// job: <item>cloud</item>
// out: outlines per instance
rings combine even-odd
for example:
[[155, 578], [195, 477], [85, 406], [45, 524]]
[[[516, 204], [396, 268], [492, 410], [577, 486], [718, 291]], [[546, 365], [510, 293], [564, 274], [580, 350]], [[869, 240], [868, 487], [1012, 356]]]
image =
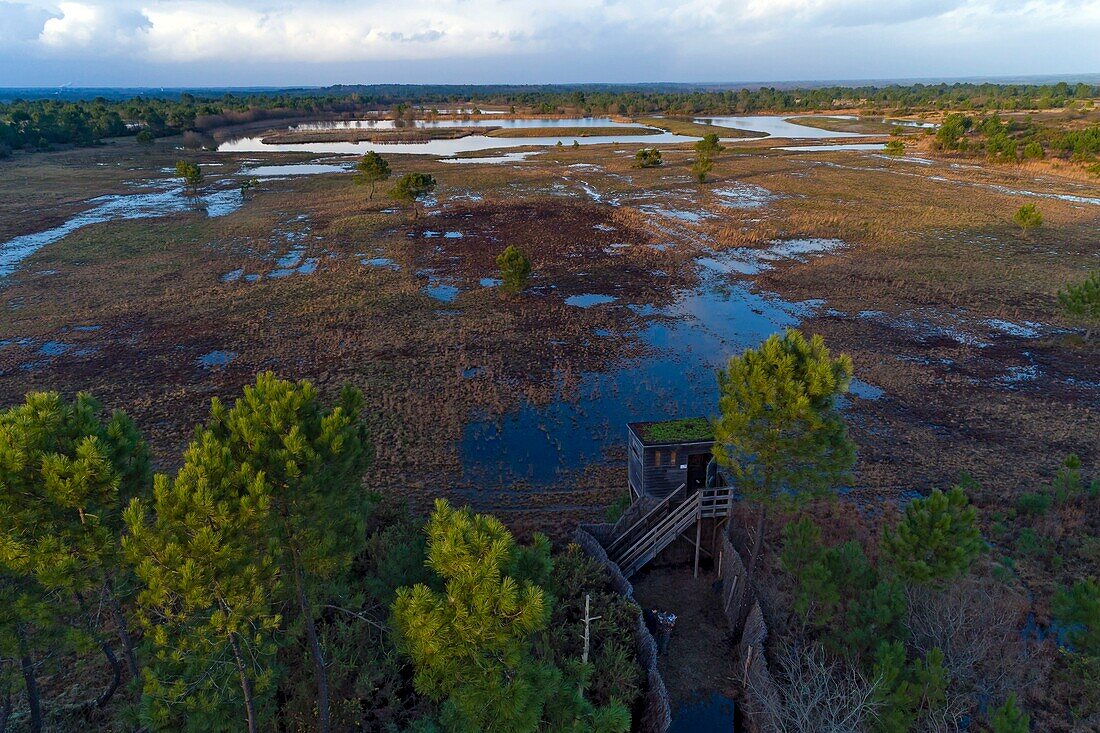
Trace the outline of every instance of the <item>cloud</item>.
[[90, 50], [100, 55], [111, 55], [143, 49], [144, 37], [152, 28], [151, 22], [139, 9], [72, 2], [63, 2], [59, 4], [60, 16], [46, 19], [39, 36], [41, 46], [56, 52], [67, 53]]
[[332, 0], [67, 0], [55, 6], [48, 0], [24, 0], [23, 4], [0, 1], [0, 48], [18, 39], [29, 58], [82, 60], [94, 66], [97, 59], [122, 59], [160, 68], [224, 67], [227, 78], [239, 69], [299, 65], [304, 68], [383, 69], [393, 78], [393, 69], [416, 68], [428, 81], [477, 67], [477, 81], [536, 76], [561, 81], [619, 79], [710, 80], [819, 78], [824, 74], [855, 78], [933, 75], [954, 67], [957, 74], [988, 73], [1000, 63], [1004, 73], [1021, 73], [1014, 65], [1039, 60], [1032, 73], [1100, 69], [1100, 43], [1072, 43], [1070, 38], [1100, 37], [1100, 3], [1095, 0], [601, 0]]
[[23, 3], [11, 2], [0, 2], [0, 47], [10, 46], [23, 42], [37, 39], [44, 25], [51, 18], [56, 16], [48, 10]]

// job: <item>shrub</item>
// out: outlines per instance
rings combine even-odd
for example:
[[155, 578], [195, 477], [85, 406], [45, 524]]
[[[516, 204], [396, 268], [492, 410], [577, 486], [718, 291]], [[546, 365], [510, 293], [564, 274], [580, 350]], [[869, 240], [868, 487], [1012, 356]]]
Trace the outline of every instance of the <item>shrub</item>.
[[1013, 215], [1013, 221], [1026, 233], [1031, 229], [1041, 226], [1043, 222], [1043, 216], [1035, 204], [1023, 204]]
[[885, 146], [884, 149], [885, 154], [895, 156], [903, 155], [905, 151], [904, 143], [899, 139], [889, 141]]
[[175, 165], [176, 176], [182, 179], [185, 185], [195, 193], [203, 181], [203, 174], [200, 167], [194, 163], [182, 160], [178, 160]]
[[713, 168], [713, 164], [710, 158], [706, 155], [700, 154], [693, 163], [691, 168], [692, 176], [700, 183], [704, 183], [707, 176]]
[[1016, 506], [1018, 511], [1025, 514], [1031, 514], [1040, 516], [1045, 515], [1051, 506], [1052, 500], [1049, 495], [1038, 493], [1024, 493], [1017, 501]]
[[635, 166], [641, 168], [656, 167], [662, 165], [662, 156], [660, 151], [654, 148], [642, 148], [635, 154]]
[[530, 277], [532, 269], [531, 262], [521, 250], [513, 245], [509, 245], [496, 259], [496, 263], [500, 269], [503, 282], [502, 288], [509, 292], [519, 292], [524, 288]]
[[1058, 293], [1058, 299], [1063, 311], [1068, 315], [1081, 321], [1086, 324], [1086, 340], [1091, 334], [1091, 325], [1100, 319], [1100, 270], [1094, 270], [1079, 284], [1067, 284], [1065, 288]]

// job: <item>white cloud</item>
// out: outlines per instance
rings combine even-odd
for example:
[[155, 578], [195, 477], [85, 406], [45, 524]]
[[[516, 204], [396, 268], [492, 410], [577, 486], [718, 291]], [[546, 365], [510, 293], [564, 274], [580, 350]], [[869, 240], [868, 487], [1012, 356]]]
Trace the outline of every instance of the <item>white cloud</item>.
[[189, 64], [284, 65], [425, 64], [481, 60], [501, 78], [536, 63], [552, 77], [556, 68], [571, 69], [560, 81], [630, 77], [630, 70], [646, 69], [647, 77], [668, 67], [667, 80], [689, 67], [695, 79], [818, 78], [823, 74], [844, 74], [847, 78], [897, 76], [901, 58], [910, 76], [937, 74], [951, 61], [961, 73], [979, 73], [975, 64], [1005, 64], [1023, 58], [1043, 60], [1033, 73], [1100, 69], [1100, 43], [1071, 45], [1066, 37], [1100, 37], [1100, 3], [1095, 0], [601, 0], [378, 0], [314, 2], [299, 0], [74, 0], [53, 5], [47, 0], [25, 0], [23, 5], [0, 0], [0, 47], [10, 46], [9, 35], [44, 58], [94, 60], [111, 57], [174, 67]]
[[151, 27], [149, 19], [138, 9], [77, 2], [62, 2], [59, 6], [60, 15], [46, 20], [38, 40], [47, 49], [64, 52], [89, 50], [101, 55], [113, 55], [142, 48], [145, 34]]
[[0, 2], [0, 47], [10, 46], [22, 42], [36, 39], [39, 35], [43, 26], [53, 15], [50, 11], [43, 8], [17, 2]]

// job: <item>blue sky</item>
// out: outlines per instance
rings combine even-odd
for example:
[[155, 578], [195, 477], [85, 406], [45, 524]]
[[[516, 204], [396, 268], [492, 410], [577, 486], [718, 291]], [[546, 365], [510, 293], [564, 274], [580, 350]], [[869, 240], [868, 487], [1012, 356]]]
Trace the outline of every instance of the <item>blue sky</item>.
[[502, 83], [768, 81], [1100, 73], [1100, 0], [563, 0], [361, 0], [354, 2], [155, 0], [81, 0], [77, 2], [0, 1], [0, 86], [45, 86], [324, 85], [336, 83]]

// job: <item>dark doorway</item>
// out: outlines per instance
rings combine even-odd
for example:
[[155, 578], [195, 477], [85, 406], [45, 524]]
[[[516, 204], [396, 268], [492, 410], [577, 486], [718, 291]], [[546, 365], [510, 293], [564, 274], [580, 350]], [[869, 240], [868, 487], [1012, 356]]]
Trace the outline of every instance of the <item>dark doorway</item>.
[[704, 488], [706, 483], [706, 469], [708, 464], [712, 457], [710, 453], [702, 453], [688, 456], [687, 481], [687, 487], [689, 492]]

